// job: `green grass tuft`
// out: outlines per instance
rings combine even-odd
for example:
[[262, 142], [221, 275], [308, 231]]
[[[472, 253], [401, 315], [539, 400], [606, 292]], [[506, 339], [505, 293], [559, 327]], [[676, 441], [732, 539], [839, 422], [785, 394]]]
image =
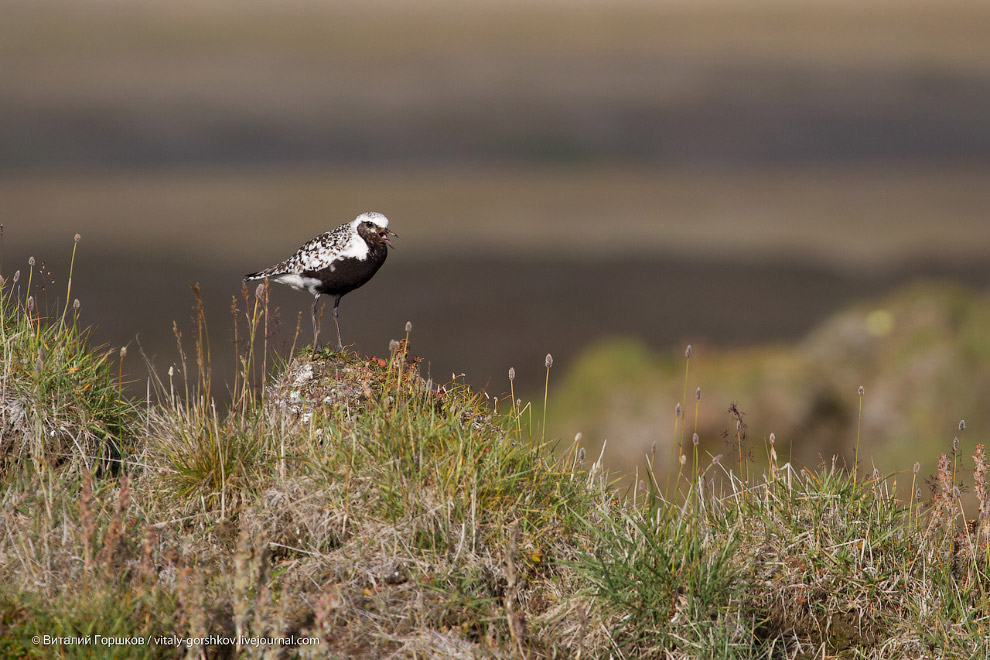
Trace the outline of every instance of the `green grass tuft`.
[[0, 388], [0, 476], [11, 475], [22, 465], [31, 464], [36, 471], [57, 467], [76, 458], [88, 469], [117, 470], [134, 410], [122, 393], [117, 350], [91, 346], [89, 330], [80, 328], [77, 308], [67, 304], [63, 310], [46, 313], [31, 287], [33, 265], [27, 278], [18, 276], [4, 279], [0, 285], [0, 332], [2, 384]]

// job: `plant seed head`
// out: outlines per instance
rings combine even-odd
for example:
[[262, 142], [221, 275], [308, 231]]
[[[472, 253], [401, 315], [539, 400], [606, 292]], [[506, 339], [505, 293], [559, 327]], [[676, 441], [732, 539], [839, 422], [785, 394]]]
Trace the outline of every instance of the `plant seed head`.
[[12, 280], [15, 285], [18, 281], [20, 277], [20, 270], [16, 270], [13, 276]]
[[27, 308], [29, 312], [33, 311], [34, 309], [35, 304], [33, 296], [29, 296], [27, 300]]
[[700, 441], [699, 435], [695, 432], [692, 436], [692, 442], [694, 446], [698, 446]]
[[875, 468], [872, 474], [872, 478], [875, 482], [876, 481], [880, 479], [880, 475], [879, 470]]
[[80, 300], [76, 297], [73, 301], [73, 309], [78, 312], [81, 306]]
[[510, 381], [514, 381], [515, 377], [515, 371], [514, 367], [510, 367], [508, 371], [508, 377]]
[[391, 339], [389, 343], [389, 350], [390, 352], [394, 352], [398, 350], [399, 346], [399, 342], [395, 339]]
[[127, 354], [127, 350], [126, 346], [120, 348], [120, 357], [121, 359], [125, 358]]
[[579, 449], [579, 451], [578, 456], [580, 461], [584, 461], [586, 457], [586, 451], [583, 447]]
[[28, 261], [28, 265], [32, 267], [35, 265], [35, 258], [32, 256], [30, 256]]
[[686, 358], [690, 358], [692, 353], [692, 346], [693, 345], [689, 344], [686, 347], [685, 352], [685, 356]]
[[865, 392], [865, 390], [864, 386], [860, 385], [858, 389], [858, 393], [860, 397], [864, 396]]
[[701, 389], [699, 386], [696, 390], [696, 400], [699, 401], [700, 401], [701, 397]]
[[959, 446], [960, 442], [958, 437], [954, 437], [952, 445], [953, 447], [953, 452], [958, 452], [959, 450]]
[[575, 433], [574, 441], [575, 443], [579, 443], [584, 435], [580, 432]]
[[769, 436], [769, 442], [772, 447], [775, 443], [775, 433], [771, 432]]
[[919, 472], [920, 468], [920, 462], [915, 462], [913, 468], [913, 473], [916, 474]]
[[254, 295], [256, 299], [261, 299], [264, 294], [264, 283], [262, 280], [257, 286], [255, 290]]
[[686, 454], [681, 453], [679, 461], [681, 466], [685, 466], [687, 458]]
[[407, 321], [405, 325], [405, 331], [406, 333], [410, 333], [412, 329], [412, 326], [411, 321]]
[[680, 403], [677, 403], [675, 407], [675, 417], [679, 418], [681, 415], [682, 411], [682, 407]]
[[654, 457], [656, 453], [656, 442], [655, 440], [651, 443], [651, 447], [650, 451], [651, 457]]
[[74, 242], [76, 243], [80, 242], [81, 238], [81, 235], [78, 233], [77, 232], [74, 236]]
[[168, 374], [170, 378], [174, 376], [174, 367], [172, 366], [170, 366], [168, 372]]
[[920, 501], [922, 497], [922, 492], [921, 488], [917, 488], [915, 492], [915, 499]]
[[551, 368], [553, 363], [553, 359], [551, 354], [549, 353], [548, 353], [545, 360], [545, 364], [547, 369]]
[[958, 428], [960, 431], [964, 431], [966, 427], [966, 423], [964, 419], [961, 419], [959, 423]]
[[958, 499], [961, 495], [960, 490], [958, 486], [954, 486], [952, 490], [952, 495], [953, 497]]

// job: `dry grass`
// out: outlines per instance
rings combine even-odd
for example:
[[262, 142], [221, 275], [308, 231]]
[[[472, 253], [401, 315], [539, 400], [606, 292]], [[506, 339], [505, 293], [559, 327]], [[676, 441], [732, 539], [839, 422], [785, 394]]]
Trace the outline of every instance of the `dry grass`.
[[[978, 514], [965, 513], [958, 482], [967, 478], [965, 437], [943, 460], [928, 504], [895, 475], [859, 478], [830, 464], [804, 471], [771, 456], [766, 474], [738, 477], [734, 460], [688, 461], [667, 486], [648, 464], [634, 490], [618, 494], [578, 442], [559, 451], [536, 440], [546, 429], [530, 422], [532, 407], [492, 401], [455, 382], [440, 386], [419, 377], [407, 334], [385, 358], [304, 350], [287, 365], [274, 365], [267, 389], [250, 387], [251, 364], [264, 364], [264, 291], [233, 305], [239, 324], [241, 374], [225, 411], [213, 404], [204, 315], [193, 330], [195, 347], [154, 390], [122, 424], [122, 470], [98, 476], [87, 451], [70, 452], [55, 463], [18, 458], [3, 475], [3, 522], [0, 543], [0, 655], [18, 657], [237, 657], [444, 657], [551, 658], [555, 657], [782, 658], [821, 657], [977, 657], [987, 654], [990, 559], [985, 450], [976, 447], [972, 482]], [[6, 375], [34, 352], [21, 338], [26, 328], [85, 353], [86, 343], [56, 319], [35, 319], [9, 292], [4, 284]], [[156, 635], [229, 636], [230, 643], [169, 644]], [[49, 440], [28, 429], [17, 441], [21, 458]], [[44, 634], [97, 639], [36, 646], [30, 637]], [[106, 639], [146, 636], [143, 644], [114, 650]], [[55, 402], [79, 386], [60, 379], [52, 388]], [[251, 637], [292, 638], [284, 647], [251, 643]]]
[[[122, 477], [96, 479], [82, 456], [71, 457], [55, 473], [23, 460], [12, 466], [4, 482], [3, 607], [4, 652], [44, 657], [53, 650], [29, 645], [30, 635], [154, 635], [172, 632], [184, 638], [211, 635], [279, 637], [299, 635], [320, 640], [319, 648], [296, 647], [301, 656], [374, 657], [384, 654], [499, 654], [511, 647], [530, 655], [541, 649], [581, 643], [558, 632], [578, 574], [564, 566], [588, 540], [570, 511], [586, 511], [595, 497], [608, 498], [601, 478], [577, 473], [545, 448], [506, 430], [484, 401], [457, 383], [438, 388], [420, 379], [404, 339], [387, 360], [329, 353], [298, 356], [266, 394], [238, 382], [230, 409], [219, 412], [210, 395], [208, 352], [201, 343], [157, 382], [155, 397], [141, 404], [127, 429]], [[275, 651], [237, 644], [212, 646], [209, 656], [253, 657]], [[137, 649], [142, 655], [200, 657], [201, 649], [148, 644]], [[242, 343], [242, 378], [249, 374], [253, 344]], [[85, 658], [91, 648], [65, 643], [60, 652]], [[246, 298], [248, 324], [259, 322], [252, 299]], [[264, 332], [244, 333], [260, 344]], [[328, 408], [324, 401], [339, 394], [338, 404]]]

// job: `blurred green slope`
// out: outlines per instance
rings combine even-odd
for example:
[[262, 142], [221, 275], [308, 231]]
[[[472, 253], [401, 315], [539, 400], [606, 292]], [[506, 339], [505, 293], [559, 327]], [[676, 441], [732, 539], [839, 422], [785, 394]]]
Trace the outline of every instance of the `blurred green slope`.
[[[860, 455], [864, 471], [875, 465], [883, 474], [909, 468], [919, 460], [928, 471], [937, 453], [949, 451], [960, 419], [966, 419], [971, 442], [984, 441], [990, 421], [990, 296], [952, 284], [922, 283], [904, 288], [888, 296], [857, 304], [831, 317], [793, 346], [775, 345], [733, 350], [694, 346], [688, 372], [684, 422], [676, 434], [689, 447], [698, 403], [698, 430], [702, 447], [714, 456], [723, 452], [735, 457], [735, 422], [727, 412], [733, 402], [743, 412], [751, 449], [758, 462], [765, 462], [767, 437], [774, 432], [780, 456], [815, 466], [821, 456], [842, 455], [851, 466], [859, 421], [859, 386], [864, 388]], [[671, 454], [675, 422], [675, 406], [682, 401], [685, 385], [685, 358], [677, 353], [653, 354], [636, 341], [613, 338], [586, 350], [551, 396], [549, 428], [568, 439], [578, 431], [593, 445], [607, 438], [606, 463], [630, 474], [657, 442], [657, 462], [664, 463]]]

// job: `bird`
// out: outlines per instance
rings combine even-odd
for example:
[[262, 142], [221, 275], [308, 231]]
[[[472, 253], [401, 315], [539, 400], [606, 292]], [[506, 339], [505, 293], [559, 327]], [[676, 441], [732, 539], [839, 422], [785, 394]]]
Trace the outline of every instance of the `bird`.
[[296, 290], [306, 290], [315, 297], [312, 309], [312, 318], [314, 334], [314, 354], [319, 348], [318, 304], [321, 295], [334, 296], [333, 317], [337, 331], [338, 351], [343, 350], [338, 317], [338, 306], [343, 296], [368, 282], [385, 262], [389, 247], [393, 247], [389, 237], [398, 235], [388, 227], [389, 222], [387, 216], [377, 212], [366, 212], [359, 215], [352, 221], [315, 237], [301, 246], [292, 256], [272, 266], [245, 276], [244, 281], [264, 279], [284, 284]]

